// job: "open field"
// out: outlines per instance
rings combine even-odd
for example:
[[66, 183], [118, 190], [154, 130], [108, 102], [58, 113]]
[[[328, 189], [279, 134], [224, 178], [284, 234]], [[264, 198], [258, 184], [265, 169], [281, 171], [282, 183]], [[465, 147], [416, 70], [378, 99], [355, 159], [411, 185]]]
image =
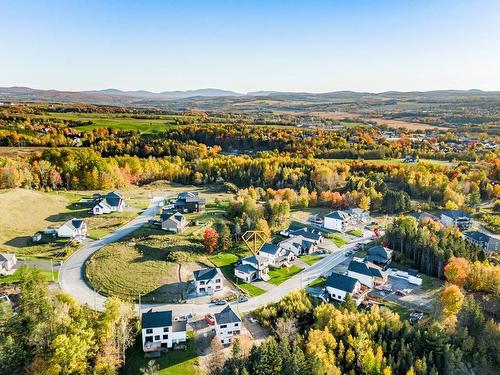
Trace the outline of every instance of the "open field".
[[[26, 147], [0, 147], [0, 157], [7, 157], [11, 158], [22, 157], [28, 157], [37, 152], [42, 152], [46, 149], [48, 149], [51, 147], [42, 147], [28, 146]], [[87, 147], [58, 147], [58, 149], [84, 149]]]
[[83, 198], [90, 198], [96, 191], [48, 192], [43, 192], [20, 189], [0, 190], [0, 250], [27, 256], [52, 257], [62, 258], [70, 254], [66, 251], [61, 250], [68, 243], [68, 239], [57, 239], [33, 243], [30, 237], [35, 233], [49, 227], [57, 227], [71, 218], [83, 218], [88, 226], [88, 237], [95, 239], [104, 236], [132, 219], [148, 206], [151, 192], [148, 188], [140, 188], [132, 186], [120, 191], [125, 195], [127, 204], [131, 206], [122, 212], [115, 212], [111, 214], [96, 216], [89, 214], [87, 204], [79, 201]]
[[[387, 159], [365, 159], [364, 161], [368, 163], [383, 164], [405, 164], [403, 159], [389, 158]], [[457, 163], [444, 160], [424, 159], [420, 159], [418, 163], [428, 163], [446, 166], [453, 166], [457, 165]], [[336, 159], [330, 158], [325, 160], [336, 161], [353, 161], [358, 159]], [[407, 165], [413, 165], [412, 163]]]
[[[199, 367], [199, 363], [194, 344], [194, 340], [192, 332], [188, 332], [188, 350], [172, 350], [167, 352], [163, 352], [159, 358], [154, 358], [154, 360], [159, 367], [158, 375], [201, 375], [202, 373]], [[137, 375], [141, 373], [140, 369], [145, 368], [151, 359], [144, 357], [144, 353], [141, 346], [141, 340], [139, 336], [136, 341], [136, 344], [127, 351], [127, 359], [124, 370], [124, 375]]]
[[182, 116], [166, 115], [162, 115], [160, 119], [137, 119], [125, 114], [82, 113], [48, 113], [38, 117], [60, 119], [71, 121], [83, 121], [81, 122], [91, 121], [93, 124], [76, 127], [76, 129], [89, 131], [98, 128], [109, 128], [125, 130], [134, 130], [143, 133], [152, 133], [164, 131], [172, 127], [177, 126], [174, 119]]

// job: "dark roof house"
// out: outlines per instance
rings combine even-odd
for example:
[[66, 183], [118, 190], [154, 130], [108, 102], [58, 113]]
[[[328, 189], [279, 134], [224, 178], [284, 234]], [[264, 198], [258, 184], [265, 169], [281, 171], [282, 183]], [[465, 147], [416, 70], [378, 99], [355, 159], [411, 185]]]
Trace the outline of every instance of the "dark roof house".
[[172, 311], [159, 311], [157, 312], [149, 311], [142, 314], [141, 323], [142, 329], [163, 327], [172, 326]]
[[392, 256], [392, 250], [382, 246], [379, 245], [371, 247], [368, 251], [365, 259], [374, 263], [384, 265], [388, 264], [391, 260]]
[[348, 276], [335, 273], [333, 273], [326, 279], [326, 286], [344, 291], [349, 293], [353, 293], [355, 291], [358, 280]]
[[218, 325], [225, 324], [236, 323], [241, 322], [241, 319], [238, 314], [235, 313], [230, 305], [227, 305], [221, 312], [217, 313], [215, 313], [215, 319]]
[[215, 268], [205, 268], [207, 269], [196, 270], [193, 272], [195, 281], [200, 281], [204, 280], [206, 281], [211, 280], [219, 274], [218, 270]]

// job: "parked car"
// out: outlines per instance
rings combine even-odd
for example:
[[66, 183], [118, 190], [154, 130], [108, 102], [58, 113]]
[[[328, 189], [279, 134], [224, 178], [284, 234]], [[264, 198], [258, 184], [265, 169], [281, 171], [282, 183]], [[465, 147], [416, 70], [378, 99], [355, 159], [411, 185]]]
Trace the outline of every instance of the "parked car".
[[215, 325], [215, 319], [211, 314], [207, 314], [206, 316], [205, 314], [204, 320], [210, 325]]
[[238, 302], [242, 303], [248, 301], [248, 298], [245, 296], [240, 296], [238, 300]]
[[410, 314], [410, 318], [409, 320], [412, 325], [416, 324], [423, 318], [424, 314], [424, 313], [419, 311], [415, 311]]
[[219, 300], [220, 302], [220, 299], [216, 298], [212, 299], [211, 299], [210, 303], [216, 304]]
[[222, 299], [223, 300], [218, 300], [218, 301], [214, 303], [219, 306], [220, 305], [226, 305], [227, 303], [227, 301]]

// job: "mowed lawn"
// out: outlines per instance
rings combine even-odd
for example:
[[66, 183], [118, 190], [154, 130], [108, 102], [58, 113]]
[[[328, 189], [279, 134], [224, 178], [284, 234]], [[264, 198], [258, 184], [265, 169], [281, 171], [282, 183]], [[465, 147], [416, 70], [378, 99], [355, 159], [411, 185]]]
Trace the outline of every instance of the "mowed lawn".
[[326, 239], [327, 238], [333, 242], [337, 247], [341, 247], [345, 245], [347, 242], [347, 240], [342, 236], [338, 234], [332, 234], [330, 233], [326, 235]]
[[307, 264], [310, 265], [316, 264], [315, 263], [322, 259], [322, 257], [318, 255], [313, 254], [309, 254], [307, 255], [303, 255], [298, 258]]
[[70, 121], [80, 121], [84, 122], [91, 121], [93, 124], [78, 126], [76, 129], [88, 131], [98, 128], [109, 128], [125, 130], [134, 130], [143, 133], [150, 133], [161, 132], [176, 126], [175, 119], [183, 116], [166, 115], [162, 115], [160, 119], [137, 119], [125, 114], [113, 114], [91, 113], [50, 113], [39, 117], [48, 118], [53, 118], [62, 119]]
[[[19, 281], [20, 275], [20, 269], [18, 269], [12, 275], [4, 276], [0, 277], [0, 285], [3, 284], [8, 283], [15, 282]], [[42, 270], [40, 270], [41, 275], [48, 281], [50, 282], [52, 281], [57, 282], [58, 280], [58, 271]]]
[[135, 345], [127, 351], [126, 360], [123, 373], [126, 375], [141, 375], [141, 368], [146, 368], [150, 360], [154, 360], [159, 367], [159, 371], [155, 374], [164, 375], [202, 375], [203, 373], [199, 367], [199, 361], [195, 350], [192, 332], [188, 332], [188, 346], [187, 350], [173, 350], [166, 352], [162, 352], [160, 358], [145, 358], [141, 345], [141, 340], [138, 338]]
[[270, 280], [268, 280], [268, 282], [275, 285], [279, 285], [287, 280], [293, 276], [299, 273], [303, 270], [302, 268], [296, 265], [293, 265], [289, 267], [285, 267], [274, 269], [269, 270], [268, 275], [270, 276]]

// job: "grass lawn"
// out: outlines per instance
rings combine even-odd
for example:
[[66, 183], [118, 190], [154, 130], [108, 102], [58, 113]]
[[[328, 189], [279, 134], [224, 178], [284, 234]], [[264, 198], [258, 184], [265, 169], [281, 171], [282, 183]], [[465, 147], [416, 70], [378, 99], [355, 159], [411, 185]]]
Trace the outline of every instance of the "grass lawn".
[[396, 313], [400, 316], [402, 320], [409, 320], [410, 310], [403, 306], [390, 301], [384, 300], [380, 303], [392, 311]]
[[330, 233], [325, 236], [332, 241], [337, 247], [341, 247], [347, 243], [347, 241], [345, 238], [338, 234], [334, 234]]
[[[20, 274], [20, 270], [18, 269], [12, 275], [0, 277], [0, 285], [3, 284], [9, 283], [16, 282], [19, 280]], [[40, 270], [40, 273], [44, 276], [46, 280], [50, 282], [52, 281], [52, 277], [51, 272], [50, 270]], [[58, 271], [53, 271], [53, 279], [56, 283], [58, 279]]]
[[363, 234], [361, 230], [359, 229], [355, 229], [348, 232], [348, 233], [354, 236], [358, 237], [362, 237]]
[[322, 276], [319, 277], [311, 282], [308, 286], [310, 287], [314, 287], [319, 288], [324, 287], [326, 284], [326, 278]]
[[276, 269], [273, 269], [269, 270], [268, 275], [270, 276], [270, 280], [268, 282], [275, 285], [278, 285], [286, 281], [286, 280], [302, 271], [303, 269], [298, 266], [294, 265], [290, 266], [292, 267], [284, 267]]
[[248, 296], [253, 297], [266, 293], [266, 291], [252, 284], [242, 283], [238, 283], [240, 284], [237, 284]]
[[217, 253], [217, 254], [209, 256], [209, 259], [218, 267], [223, 267], [235, 263], [239, 258], [238, 256], [232, 253]]
[[298, 258], [309, 265], [312, 265], [322, 259], [322, 257], [318, 255], [310, 254], [308, 255], [303, 255]]
[[127, 351], [126, 361], [123, 374], [128, 375], [136, 375], [141, 374], [140, 368], [145, 368], [150, 360], [154, 360], [161, 370], [156, 374], [163, 375], [201, 375], [202, 373], [199, 367], [199, 361], [195, 349], [193, 336], [192, 332], [188, 332], [188, 350], [174, 350], [166, 352], [163, 352], [159, 358], [145, 358], [141, 346], [140, 338], [138, 338], [136, 344]]
[[426, 291], [430, 291], [432, 290], [437, 291], [441, 288], [443, 287], [444, 283], [443, 281], [437, 278], [422, 274], [420, 274], [420, 278], [422, 278], [422, 284], [421, 286], [422, 290]]
[[362, 258], [366, 257], [367, 253], [367, 250], [362, 249], [357, 251], [356, 251], [354, 255], [354, 257]]

